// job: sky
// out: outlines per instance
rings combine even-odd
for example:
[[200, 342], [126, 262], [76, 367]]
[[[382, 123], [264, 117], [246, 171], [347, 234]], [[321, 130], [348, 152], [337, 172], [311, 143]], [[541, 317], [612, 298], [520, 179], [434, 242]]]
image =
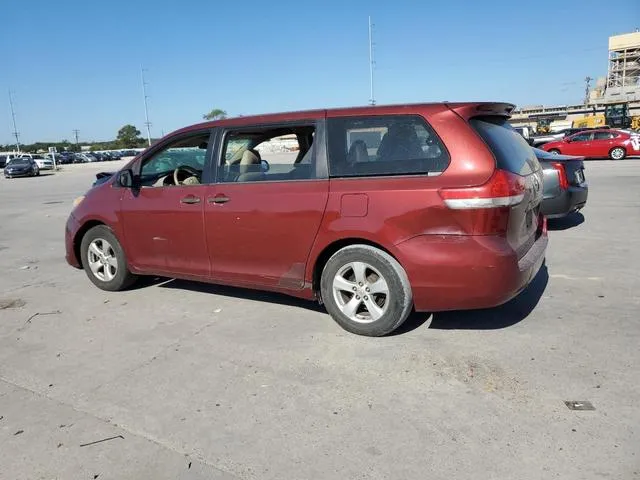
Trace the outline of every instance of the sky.
[[640, 27], [640, 1], [540, 0], [533, 2], [494, 0], [367, 0], [281, 1], [244, 0], [226, 3], [212, 0], [106, 0], [95, 2], [84, 0], [0, 0], [0, 125], [0, 144], [13, 143], [9, 95], [11, 89], [20, 141], [24, 142], [74, 140], [73, 130], [78, 128], [80, 141], [112, 140], [121, 126], [131, 123], [144, 132], [144, 108], [140, 74], [141, 64], [145, 70], [152, 137], [201, 121], [203, 114], [216, 107], [226, 110], [230, 116], [368, 104], [370, 96], [369, 73], [368, 15], [373, 20], [375, 98], [378, 104], [453, 101], [495, 100], [512, 102], [520, 106], [578, 103], [584, 98], [584, 78], [606, 76], [608, 36], [631, 32]]

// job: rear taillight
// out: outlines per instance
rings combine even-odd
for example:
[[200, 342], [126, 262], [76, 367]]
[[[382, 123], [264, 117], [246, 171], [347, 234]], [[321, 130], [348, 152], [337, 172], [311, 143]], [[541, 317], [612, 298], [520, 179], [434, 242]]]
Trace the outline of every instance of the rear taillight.
[[561, 189], [565, 190], [569, 188], [569, 184], [564, 164], [557, 162], [552, 162], [551, 165], [558, 174], [559, 180], [559, 185]]
[[522, 202], [524, 198], [525, 186], [525, 178], [507, 171], [501, 170], [496, 170], [492, 176], [485, 184], [475, 187], [441, 189], [439, 193], [445, 204], [448, 208], [457, 210], [466, 209], [488, 209], [514, 206]]

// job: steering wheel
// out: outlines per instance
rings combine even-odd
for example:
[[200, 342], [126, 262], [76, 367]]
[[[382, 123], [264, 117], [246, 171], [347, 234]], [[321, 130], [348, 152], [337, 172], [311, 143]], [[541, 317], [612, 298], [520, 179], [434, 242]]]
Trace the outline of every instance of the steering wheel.
[[[184, 165], [181, 165], [174, 170], [173, 175], [174, 185], [181, 185], [184, 180], [190, 176], [198, 177], [201, 173], [199, 171], [192, 167]], [[180, 180], [181, 175], [178, 174], [181, 172], [186, 172], [188, 175], [181, 179]]]

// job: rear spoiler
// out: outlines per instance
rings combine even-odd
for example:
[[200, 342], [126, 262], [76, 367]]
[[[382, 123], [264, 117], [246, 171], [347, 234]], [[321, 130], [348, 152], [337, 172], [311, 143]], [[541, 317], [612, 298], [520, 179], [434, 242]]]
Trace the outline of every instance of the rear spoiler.
[[515, 105], [508, 103], [486, 102], [480, 102], [482, 103], [468, 104], [454, 104], [444, 103], [448, 108], [464, 119], [467, 120], [475, 116], [488, 115], [503, 116], [501, 117], [510, 118], [515, 109]]

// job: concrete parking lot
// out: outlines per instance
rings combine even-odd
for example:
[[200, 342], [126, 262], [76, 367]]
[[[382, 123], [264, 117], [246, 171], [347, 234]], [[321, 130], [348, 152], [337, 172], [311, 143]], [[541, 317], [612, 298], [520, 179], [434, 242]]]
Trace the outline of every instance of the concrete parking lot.
[[[112, 169], [122, 163], [69, 165], [59, 172], [32, 179], [0, 180], [0, 479], [464, 479], [640, 479], [640, 250], [640, 160], [587, 162], [590, 196], [584, 214], [552, 225], [547, 263], [529, 289], [510, 303], [493, 310], [414, 315], [399, 334], [383, 338], [363, 338], [342, 331], [320, 307], [282, 296], [180, 281], [150, 279], [131, 291], [110, 294], [96, 289], [82, 273], [64, 263], [63, 227], [73, 199], [84, 192], [100, 169]], [[570, 411], [564, 401], [590, 401], [596, 410]]]

